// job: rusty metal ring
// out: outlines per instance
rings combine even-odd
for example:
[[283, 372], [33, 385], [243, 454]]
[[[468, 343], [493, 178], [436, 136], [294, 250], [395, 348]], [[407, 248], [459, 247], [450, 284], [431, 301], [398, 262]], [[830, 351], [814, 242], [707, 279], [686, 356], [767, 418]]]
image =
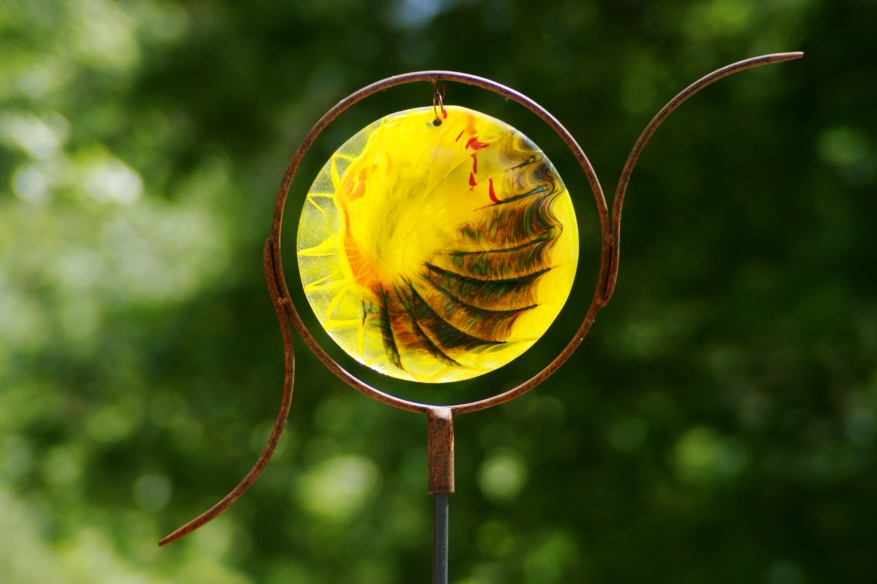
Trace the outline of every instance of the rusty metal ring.
[[[494, 81], [463, 73], [439, 71], [428, 71], [405, 74], [384, 79], [357, 91], [337, 104], [320, 119], [306, 136], [289, 163], [278, 193], [271, 235], [273, 268], [285, 309], [294, 327], [307, 345], [324, 364], [344, 382], [368, 396], [399, 409], [425, 414], [435, 407], [449, 408], [453, 414], [473, 412], [506, 402], [534, 388], [555, 372], [572, 354], [586, 335], [599, 309], [605, 305], [605, 289], [610, 277], [611, 253], [613, 249], [608, 208], [603, 191], [592, 166], [581, 147], [567, 130], [548, 111], [526, 96]], [[303, 322], [289, 296], [281, 261], [280, 244], [283, 211], [291, 182], [303, 157], [316, 138], [336, 117], [356, 103], [373, 94], [395, 86], [421, 81], [431, 82], [435, 88], [443, 81], [453, 81], [483, 88], [519, 103], [535, 114], [556, 132], [573, 153], [584, 171], [593, 192], [599, 214], [602, 237], [601, 265], [596, 289], [584, 321], [564, 350], [546, 367], [521, 385], [494, 396], [477, 401], [447, 406], [438, 406], [405, 400], [373, 388], [346, 371], [320, 347]]]

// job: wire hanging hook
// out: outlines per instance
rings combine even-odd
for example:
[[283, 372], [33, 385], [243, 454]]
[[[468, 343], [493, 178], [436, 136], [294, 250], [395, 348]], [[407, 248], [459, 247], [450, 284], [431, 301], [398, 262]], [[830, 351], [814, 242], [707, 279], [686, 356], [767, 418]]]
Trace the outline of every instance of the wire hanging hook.
[[[433, 80], [433, 107], [435, 115], [435, 119], [432, 124], [435, 126], [441, 126], [442, 120], [447, 118], [447, 113], [443, 104], [443, 100], [446, 90], [446, 86], [443, 82], [439, 85], [438, 80]], [[441, 111], [441, 116], [440, 118], [439, 111]]]

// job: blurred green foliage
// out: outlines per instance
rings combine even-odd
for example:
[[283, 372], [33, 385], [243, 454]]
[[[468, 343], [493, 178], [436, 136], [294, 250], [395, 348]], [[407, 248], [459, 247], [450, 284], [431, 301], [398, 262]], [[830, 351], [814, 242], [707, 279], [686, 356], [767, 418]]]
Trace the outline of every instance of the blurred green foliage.
[[[363, 85], [402, 71], [439, 68], [470, 72], [510, 85], [544, 105], [578, 138], [610, 192], [631, 145], [655, 111], [689, 82], [724, 64], [766, 52], [805, 50], [804, 60], [742, 73], [710, 87], [674, 113], [645, 150], [628, 192], [618, 290], [572, 361], [536, 392], [496, 409], [457, 420], [457, 491], [451, 502], [451, 579], [458, 584], [660, 582], [856, 583], [877, 579], [877, 293], [877, 5], [871, 0], [628, 0], [616, 2], [585, 0], [253, 0], [2, 0], [0, 18], [0, 582], [19, 583], [425, 583], [429, 573], [431, 504], [426, 492], [425, 419], [374, 403], [339, 383], [300, 346], [293, 412], [279, 451], [250, 492], [218, 521], [162, 550], [157, 539], [213, 504], [242, 478], [263, 446], [278, 404], [282, 375], [281, 342], [261, 271], [261, 248], [284, 165], [308, 128], [335, 102]], [[533, 374], [567, 342], [584, 313], [596, 278], [599, 234], [587, 185], [560, 141], [525, 110], [484, 92], [454, 85], [446, 100], [498, 116], [530, 135], [552, 158], [574, 195], [584, 246], [574, 298], [544, 340], [512, 365], [478, 380], [433, 389], [389, 383], [332, 353], [362, 378], [409, 397], [450, 402], [493, 393]], [[426, 84], [393, 89], [358, 105], [335, 122], [306, 157], [288, 206], [286, 242], [292, 241], [302, 194], [329, 153], [355, 131], [385, 113], [431, 103]], [[289, 285], [297, 282], [293, 256], [286, 250]]]

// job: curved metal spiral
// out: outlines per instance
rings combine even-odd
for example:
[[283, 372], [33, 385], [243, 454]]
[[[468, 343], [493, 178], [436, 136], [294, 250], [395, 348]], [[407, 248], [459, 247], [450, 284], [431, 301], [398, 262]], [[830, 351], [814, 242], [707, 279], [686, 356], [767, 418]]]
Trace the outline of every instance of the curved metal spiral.
[[645, 145], [663, 121], [683, 102], [701, 89], [719, 79], [747, 69], [801, 58], [804, 53], [793, 52], [767, 55], [744, 60], [724, 67], [700, 79], [682, 91], [658, 112], [637, 140], [626, 162], [617, 186], [610, 216], [598, 179], [586, 156], [574, 139], [553, 116], [530, 99], [511, 89], [489, 80], [461, 73], [434, 71], [405, 74], [380, 81], [360, 90], [343, 100], [323, 116], [307, 135], [295, 153], [282, 180], [277, 199], [271, 236], [266, 241], [263, 257], [269, 290], [279, 317], [286, 357], [284, 390], [279, 414], [266, 448], [244, 480], [228, 495], [206, 512], [161, 540], [158, 545], [164, 545], [188, 534], [217, 516], [237, 500], [256, 479], [270, 458], [278, 442], [289, 411], [293, 391], [294, 359], [290, 322], [311, 350], [339, 379], [368, 396], [403, 410], [424, 414], [434, 411], [438, 407], [397, 398], [367, 385], [339, 366], [316, 342], [304, 324], [291, 301], [283, 274], [280, 249], [280, 235], [284, 205], [291, 181], [303, 157], [314, 140], [332, 120], [355, 103], [375, 93], [397, 85], [419, 81], [429, 81], [435, 86], [444, 81], [454, 81], [484, 88], [517, 102], [533, 112], [554, 129], [571, 149], [584, 170], [595, 196], [603, 235], [600, 272], [595, 293], [588, 311], [578, 330], [562, 352], [546, 367], [527, 381], [504, 393], [482, 400], [441, 408], [450, 410], [452, 415], [478, 411], [513, 399], [534, 388], [551, 375], [569, 358], [585, 337], [597, 313], [610, 300], [616, 284], [620, 246], [620, 226], [622, 206], [632, 171]]

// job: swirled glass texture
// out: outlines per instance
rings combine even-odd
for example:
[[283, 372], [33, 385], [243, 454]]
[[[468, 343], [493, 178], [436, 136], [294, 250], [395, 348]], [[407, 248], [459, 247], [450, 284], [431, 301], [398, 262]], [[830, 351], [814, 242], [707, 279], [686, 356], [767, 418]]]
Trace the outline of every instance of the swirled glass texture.
[[433, 108], [413, 109], [389, 115], [359, 131], [333, 154], [311, 186], [301, 215], [297, 240], [298, 263], [306, 296], [319, 321], [331, 337], [357, 361], [393, 377], [423, 382], [449, 382], [471, 378], [501, 367], [524, 352], [546, 332], [570, 294], [578, 258], [578, 232], [571, 199], [556, 170], [539, 148], [521, 133], [497, 119], [466, 108], [450, 106], [440, 112], [440, 126]]

